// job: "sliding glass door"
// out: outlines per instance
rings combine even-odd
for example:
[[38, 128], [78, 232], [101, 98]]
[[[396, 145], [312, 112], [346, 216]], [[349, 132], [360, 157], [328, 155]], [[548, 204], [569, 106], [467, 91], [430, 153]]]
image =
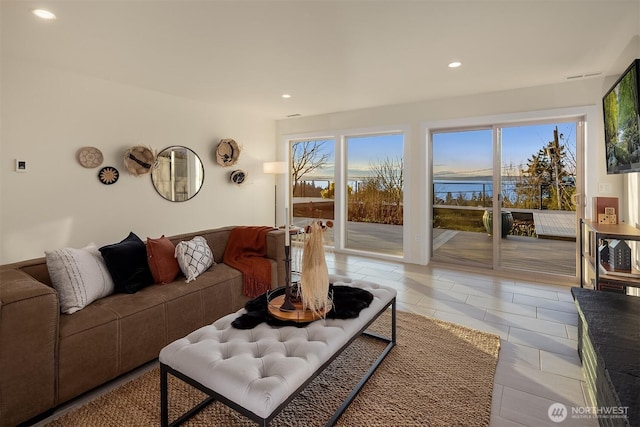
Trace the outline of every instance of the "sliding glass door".
[[344, 134], [331, 137], [290, 141], [291, 157], [291, 178], [292, 224], [304, 227], [313, 220], [320, 220], [324, 223], [333, 222], [332, 227], [326, 229], [325, 242], [337, 250], [348, 250], [395, 256], [403, 256], [404, 174], [403, 154], [404, 134], [397, 132], [352, 135]]
[[492, 126], [482, 129], [456, 129], [431, 132], [433, 180], [432, 260], [495, 269], [525, 270], [543, 273], [576, 276], [576, 225], [577, 221], [575, 199], [579, 193], [578, 150], [582, 140], [581, 118]]
[[559, 122], [510, 126], [501, 126], [501, 189], [503, 212], [510, 212], [513, 222], [507, 238], [501, 240], [500, 251], [500, 266], [504, 268], [535, 271], [572, 276], [576, 276], [576, 225], [577, 221], [575, 200], [577, 192], [577, 139], [580, 135], [578, 120]]
[[478, 267], [493, 268], [492, 221], [492, 207], [494, 202], [493, 181], [493, 133], [490, 129], [457, 130], [432, 133], [433, 204], [432, 202], [433, 224], [432, 260], [465, 264]]
[[[331, 138], [321, 138], [291, 142], [291, 178], [292, 224], [304, 228], [313, 220], [319, 220], [324, 223], [335, 220], [335, 140]], [[334, 238], [334, 228], [329, 228], [325, 235], [325, 243], [333, 246]]]
[[345, 192], [347, 203], [347, 212], [345, 248], [402, 256], [403, 252], [403, 143], [403, 134], [383, 134], [381, 135], [347, 136], [345, 140], [346, 146], [346, 172]]

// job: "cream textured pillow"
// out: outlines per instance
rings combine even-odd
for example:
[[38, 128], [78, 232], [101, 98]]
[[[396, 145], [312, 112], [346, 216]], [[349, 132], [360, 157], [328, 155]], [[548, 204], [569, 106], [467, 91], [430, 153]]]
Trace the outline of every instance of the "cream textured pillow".
[[71, 314], [82, 309], [95, 300], [110, 295], [114, 290], [114, 284], [104, 261], [97, 247], [92, 244], [82, 249], [66, 248], [50, 251], [45, 251], [46, 263], [53, 286], [59, 294], [61, 313]]
[[202, 272], [206, 271], [209, 267], [215, 263], [213, 254], [208, 245], [205, 238], [201, 236], [197, 236], [189, 241], [181, 241], [176, 246], [175, 255], [181, 270], [186, 277], [186, 283], [196, 279]]

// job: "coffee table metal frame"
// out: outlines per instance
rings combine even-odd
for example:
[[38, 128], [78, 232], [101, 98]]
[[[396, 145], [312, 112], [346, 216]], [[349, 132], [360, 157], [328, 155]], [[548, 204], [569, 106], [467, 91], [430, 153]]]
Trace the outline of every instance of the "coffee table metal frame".
[[[343, 352], [356, 339], [362, 335], [375, 338], [387, 343], [385, 348], [345, 399], [333, 415], [324, 426], [333, 426], [395, 345], [396, 341], [396, 297], [383, 307], [328, 360], [315, 371], [312, 375], [266, 418], [261, 417], [238, 404], [201, 384], [197, 381], [172, 368], [160, 362], [161, 404], [161, 427], [177, 426], [189, 419], [214, 401], [218, 401], [262, 425], [266, 427], [297, 395]], [[168, 378], [170, 374], [208, 395], [204, 400], [172, 422], [169, 422], [168, 406], [169, 402], [168, 389]], [[391, 338], [365, 331], [369, 326], [384, 312], [391, 307]]]

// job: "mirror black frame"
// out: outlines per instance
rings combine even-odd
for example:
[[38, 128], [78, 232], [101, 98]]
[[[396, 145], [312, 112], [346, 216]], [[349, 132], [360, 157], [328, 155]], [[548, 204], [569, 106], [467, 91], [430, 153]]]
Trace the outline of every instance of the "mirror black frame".
[[[200, 157], [194, 151], [187, 147], [176, 145], [165, 148], [156, 155], [156, 161], [151, 170], [151, 181], [158, 194], [165, 199], [172, 202], [182, 202], [190, 200], [198, 194], [202, 188], [205, 176], [203, 163]], [[157, 179], [158, 169], [161, 166], [162, 158], [168, 158], [172, 152], [177, 152], [186, 153], [187, 157], [191, 155], [196, 159], [195, 168], [199, 163], [200, 169], [201, 179], [197, 182], [190, 183], [191, 178], [188, 176], [189, 170], [189, 164], [185, 165], [185, 175], [187, 189], [181, 192], [186, 195], [183, 197], [176, 196], [179, 192], [176, 188], [177, 183], [173, 177], [169, 178], [168, 185], [173, 186], [165, 191], [159, 188], [160, 184]], [[193, 184], [195, 189], [191, 196], [188, 188]], [[171, 175], [171, 169], [167, 172]], [[197, 179], [197, 176], [192, 179]]]

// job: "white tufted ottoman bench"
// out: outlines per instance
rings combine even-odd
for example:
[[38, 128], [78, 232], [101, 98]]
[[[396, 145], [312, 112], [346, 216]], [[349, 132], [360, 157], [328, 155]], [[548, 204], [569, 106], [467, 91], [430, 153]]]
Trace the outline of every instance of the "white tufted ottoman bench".
[[[170, 344], [161, 350], [159, 358], [161, 370], [161, 426], [177, 425], [185, 421], [213, 401], [217, 400], [265, 426], [345, 349], [361, 334], [375, 337], [388, 343], [384, 350], [326, 425], [333, 425], [396, 343], [396, 290], [372, 283], [341, 278], [333, 286], [348, 285], [368, 290], [374, 297], [369, 307], [361, 311], [358, 318], [344, 320], [332, 319], [322, 319], [300, 328], [293, 326], [273, 327], [263, 323], [252, 329], [240, 330], [232, 327], [230, 322], [243, 313], [244, 309], [224, 317]], [[168, 418], [168, 373], [205, 392], [210, 397], [170, 424]], [[390, 338], [366, 332], [367, 327], [389, 308], [391, 308], [391, 325]]]

